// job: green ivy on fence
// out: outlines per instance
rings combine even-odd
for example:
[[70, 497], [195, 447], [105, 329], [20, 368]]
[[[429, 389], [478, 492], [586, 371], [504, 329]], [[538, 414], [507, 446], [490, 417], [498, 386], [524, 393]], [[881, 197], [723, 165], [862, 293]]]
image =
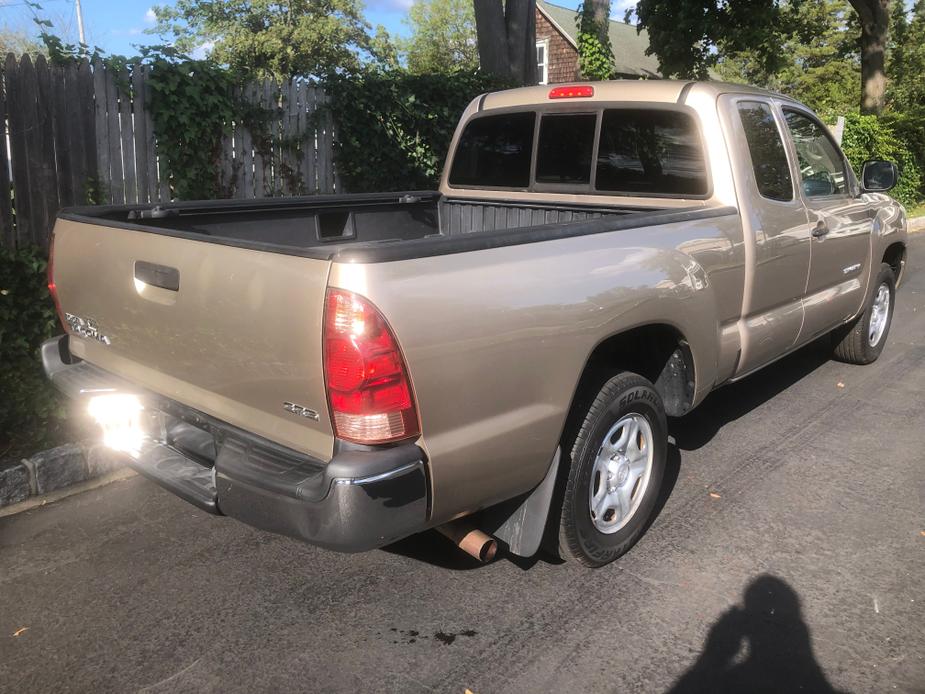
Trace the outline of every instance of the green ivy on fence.
[[357, 73], [341, 73], [328, 76], [324, 85], [330, 97], [337, 137], [335, 159], [338, 174], [349, 192], [363, 192], [434, 188], [437, 184], [459, 116], [474, 97], [486, 92], [505, 88], [498, 80], [475, 71], [461, 71], [449, 74], [414, 75], [400, 70], [385, 71], [371, 70]]
[[37, 350], [42, 342], [60, 331], [53, 303], [47, 291], [45, 250], [40, 248], [22, 248], [17, 250], [0, 248], [0, 376], [0, 459], [19, 454], [28, 454], [59, 442], [57, 434], [62, 425], [64, 410], [61, 399], [44, 376]]

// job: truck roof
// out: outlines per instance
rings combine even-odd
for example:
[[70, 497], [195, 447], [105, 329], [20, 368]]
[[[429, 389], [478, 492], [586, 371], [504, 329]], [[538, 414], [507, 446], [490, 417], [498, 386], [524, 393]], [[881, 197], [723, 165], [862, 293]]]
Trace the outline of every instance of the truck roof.
[[580, 101], [607, 101], [673, 103], [681, 102], [689, 91], [695, 88], [717, 96], [727, 93], [742, 93], [791, 99], [779, 94], [747, 85], [714, 81], [668, 80], [616, 80], [589, 82], [580, 80], [572, 83], [532, 86], [485, 94], [480, 99], [479, 110], [485, 110], [542, 104], [548, 103], [550, 89], [575, 85], [585, 85], [594, 87], [594, 95], [590, 97], [582, 97]]

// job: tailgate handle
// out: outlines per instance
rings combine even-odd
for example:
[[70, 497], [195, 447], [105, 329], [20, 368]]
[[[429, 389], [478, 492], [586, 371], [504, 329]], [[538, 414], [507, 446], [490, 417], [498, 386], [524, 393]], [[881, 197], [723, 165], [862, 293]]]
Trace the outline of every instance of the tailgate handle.
[[179, 291], [179, 273], [178, 269], [145, 261], [137, 260], [134, 265], [134, 275], [135, 279], [149, 285], [158, 287], [172, 291]]

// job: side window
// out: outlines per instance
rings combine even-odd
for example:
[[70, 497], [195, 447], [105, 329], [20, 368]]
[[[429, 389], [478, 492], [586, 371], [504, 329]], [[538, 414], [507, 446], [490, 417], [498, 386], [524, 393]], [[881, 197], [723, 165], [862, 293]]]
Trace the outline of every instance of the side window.
[[533, 139], [536, 118], [534, 112], [520, 112], [493, 116], [484, 116], [470, 120], [462, 134], [456, 149], [449, 177], [450, 185], [468, 185], [492, 187], [529, 187]]
[[848, 194], [848, 185], [843, 160], [837, 147], [822, 126], [804, 114], [793, 110], [785, 109], [784, 114], [795, 146], [802, 182], [803, 193], [808, 197], [816, 197], [839, 194]]
[[790, 170], [780, 133], [769, 105], [761, 102], [750, 102], [744, 101], [738, 103], [738, 112], [744, 131], [759, 193], [766, 198], [782, 201], [789, 201], [793, 199], [793, 190]]
[[596, 114], [578, 114], [558, 115], [554, 114], [542, 116], [538, 143], [535, 179], [537, 183], [566, 184], [586, 184], [590, 183], [594, 138], [597, 118]]

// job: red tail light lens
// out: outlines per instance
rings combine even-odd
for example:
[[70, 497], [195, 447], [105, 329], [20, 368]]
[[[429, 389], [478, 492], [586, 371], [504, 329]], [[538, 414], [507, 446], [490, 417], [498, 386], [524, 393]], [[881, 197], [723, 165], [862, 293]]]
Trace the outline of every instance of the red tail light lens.
[[549, 90], [548, 99], [578, 98], [594, 97], [594, 87], [586, 85], [574, 85], [570, 86], [558, 87]]
[[48, 289], [54, 303], [59, 322], [66, 333], [67, 328], [59, 300], [56, 286], [54, 278], [54, 259], [55, 237], [52, 233], [49, 246], [49, 254], [47, 266], [47, 283]]
[[409, 377], [397, 341], [381, 313], [366, 299], [345, 290], [329, 288], [326, 297], [324, 332], [324, 356], [327, 388], [335, 433], [341, 439], [364, 444], [386, 443], [419, 435], [420, 429]]

